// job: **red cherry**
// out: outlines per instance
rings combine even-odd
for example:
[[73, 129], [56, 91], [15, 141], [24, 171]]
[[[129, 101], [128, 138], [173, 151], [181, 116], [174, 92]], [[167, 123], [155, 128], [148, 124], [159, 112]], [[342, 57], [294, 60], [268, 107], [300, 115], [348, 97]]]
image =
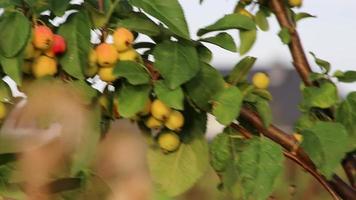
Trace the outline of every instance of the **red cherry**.
[[52, 48], [52, 52], [56, 55], [64, 53], [66, 50], [66, 45], [65, 40], [62, 36], [55, 34], [54, 36]]

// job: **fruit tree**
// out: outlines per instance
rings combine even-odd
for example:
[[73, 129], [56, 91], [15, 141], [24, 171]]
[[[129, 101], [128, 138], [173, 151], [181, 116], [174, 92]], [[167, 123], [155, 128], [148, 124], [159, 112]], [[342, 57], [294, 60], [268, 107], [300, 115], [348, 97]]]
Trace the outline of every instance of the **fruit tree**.
[[[236, 0], [236, 8], [208, 26], [201, 27], [197, 33], [197, 41], [191, 38], [183, 10], [178, 0], [86, 0], [79, 4], [66, 0], [0, 0], [0, 7], [4, 11], [0, 16], [0, 55], [1, 77], [9, 76], [23, 92], [29, 83], [45, 84], [61, 84], [63, 89], [72, 88], [84, 101], [85, 110], [92, 118], [90, 135], [80, 147], [71, 152], [67, 173], [54, 176], [48, 183], [49, 192], [61, 193], [74, 188], [86, 189], [92, 177], [90, 161], [91, 154], [105, 136], [113, 120], [128, 119], [139, 126], [148, 144], [148, 163], [150, 174], [156, 190], [173, 197], [183, 193], [192, 187], [204, 174], [210, 164], [220, 179], [219, 190], [230, 194], [237, 199], [266, 200], [274, 189], [274, 183], [282, 168], [284, 159], [288, 159], [301, 167], [311, 176], [317, 180], [333, 199], [356, 199], [355, 165], [356, 131], [356, 93], [352, 92], [344, 99], [339, 98], [335, 81], [348, 83], [356, 81], [356, 71], [338, 71], [330, 74], [330, 64], [312, 53], [320, 70], [312, 71], [297, 31], [297, 25], [300, 20], [313, 16], [304, 12], [296, 12], [295, 7], [302, 7], [302, 0]], [[268, 89], [270, 80], [267, 74], [260, 72], [253, 75], [251, 82], [247, 77], [257, 58], [246, 55], [253, 46], [259, 31], [269, 31], [270, 16], [275, 16], [280, 26], [279, 36], [283, 45], [288, 46], [293, 59], [293, 64], [301, 79], [302, 100], [300, 106], [301, 115], [294, 127], [294, 133], [286, 133], [271, 123], [272, 119], [269, 103], [272, 97]], [[16, 173], [15, 164], [24, 149], [5, 141], [3, 133], [10, 130], [3, 127], [0, 136], [0, 198], [22, 199], [19, 195], [27, 192], [11, 174]], [[227, 75], [223, 75], [211, 65], [212, 53], [206, 45], [208, 43], [216, 45], [228, 51], [240, 53], [241, 59]], [[10, 93], [10, 85], [0, 81], [0, 123], [5, 126], [20, 99]], [[213, 115], [219, 123], [226, 127], [209, 142], [205, 136], [208, 114]], [[98, 77], [108, 85], [102, 92], [92, 87], [92, 77]], [[37, 128], [45, 129], [57, 120], [51, 118], [37, 119]], [[240, 41], [238, 48], [229, 30], [238, 30]], [[56, 17], [65, 15], [69, 16], [61, 23], [54, 23]], [[140, 34], [150, 39], [140, 43], [137, 39]], [[342, 166], [346, 176], [341, 176], [336, 169]], [[64, 199], [82, 199], [76, 195]]]

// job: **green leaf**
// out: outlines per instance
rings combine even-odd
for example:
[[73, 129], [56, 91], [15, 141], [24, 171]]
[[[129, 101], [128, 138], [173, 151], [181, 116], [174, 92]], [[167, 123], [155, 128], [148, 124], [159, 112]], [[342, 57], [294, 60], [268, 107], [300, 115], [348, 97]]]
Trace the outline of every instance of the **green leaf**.
[[255, 42], [256, 41], [257, 31], [258, 30], [254, 29], [252, 30], [247, 30], [249, 31], [242, 30], [241, 29], [239, 33], [240, 41], [241, 45], [240, 43], [239, 51], [240, 55], [244, 55], [245, 54], [251, 49]]
[[205, 172], [209, 164], [208, 155], [208, 146], [206, 140], [202, 137], [197, 137], [186, 143], [182, 143], [177, 151], [167, 154], [165, 154], [158, 148], [151, 147], [148, 151], [148, 159], [149, 167], [152, 179], [158, 189], [164, 193], [170, 196], [176, 196], [183, 193], [192, 187], [202, 176]]
[[185, 89], [188, 95], [195, 104], [200, 108], [204, 110], [208, 110], [210, 107], [210, 102], [215, 94], [216, 94], [224, 89], [224, 83], [225, 83], [222, 76], [221, 75], [216, 69], [209, 65], [204, 63], [201, 63], [201, 69], [197, 75], [185, 85]]
[[317, 122], [314, 126], [306, 130], [302, 131], [303, 139], [301, 146], [310, 157], [320, 171], [329, 179], [330, 179], [332, 175], [335, 170], [339, 165], [345, 154], [348, 149], [348, 143], [349, 143], [347, 131], [343, 125], [339, 123], [329, 122]]
[[145, 35], [152, 36], [156, 36], [160, 34], [160, 29], [158, 25], [154, 23], [154, 22], [144, 15], [135, 15], [125, 19], [120, 20], [117, 24], [118, 27], [124, 27], [130, 30], [145, 34]]
[[150, 91], [151, 91], [151, 87], [148, 85], [141, 85], [135, 86], [125, 83], [119, 90], [117, 98], [118, 98], [118, 107], [120, 115], [126, 118], [130, 118], [135, 116], [138, 113], [144, 109], [148, 100]]
[[289, 44], [291, 41], [291, 36], [288, 29], [289, 28], [283, 27], [279, 33], [278, 34], [278, 35], [280, 38], [283, 44]]
[[210, 49], [203, 45], [199, 45], [197, 48], [197, 50], [199, 58], [202, 62], [209, 63], [211, 62], [212, 58], [212, 51], [211, 53]]
[[0, 22], [0, 52], [3, 56], [8, 58], [13, 57], [20, 53], [20, 52], [25, 46], [30, 37], [31, 25], [29, 21], [22, 13], [18, 12], [13, 12], [9, 14], [5, 13]]
[[114, 75], [120, 77], [124, 77], [129, 83], [133, 85], [147, 84], [151, 81], [150, 76], [147, 71], [143, 65], [136, 62], [130, 61], [119, 61], [116, 66], [114, 70]]
[[205, 42], [206, 42], [217, 45], [218, 46], [225, 49], [230, 51], [235, 52], [237, 51], [236, 45], [234, 40], [230, 34], [223, 32], [224, 33], [219, 33], [219, 34], [213, 37], [205, 38], [199, 40]]
[[62, 1], [54, 0], [48, 0], [49, 5], [50, 9], [56, 16], [60, 16], [64, 15], [64, 14], [66, 10], [70, 4], [70, 0], [60, 0]]
[[260, 9], [256, 14], [255, 19], [255, 21], [258, 27], [263, 31], [268, 31], [269, 29], [269, 24], [267, 18], [266, 12]]
[[302, 91], [303, 95], [303, 102], [302, 104], [310, 108], [313, 107], [324, 108], [328, 108], [336, 104], [337, 103], [339, 98], [338, 95], [336, 86], [333, 83], [327, 82], [320, 84], [320, 87], [307, 87]]
[[11, 91], [9, 87], [5, 82], [1, 80], [0, 83], [0, 102], [6, 102], [11, 99], [12, 96]]
[[238, 62], [229, 74], [227, 78], [227, 82], [231, 84], [231, 85], [235, 85], [240, 82], [247, 79], [246, 78], [249, 71], [250, 71], [254, 64], [256, 60], [256, 58], [247, 56]]
[[240, 193], [234, 193], [241, 199], [246, 199], [263, 200], [267, 199], [274, 189], [275, 181], [281, 172], [283, 168], [283, 161], [284, 159], [281, 147], [270, 140], [264, 137], [260, 137], [258, 138], [254, 138], [248, 141], [248, 144], [245, 149], [238, 154], [238, 161], [236, 162], [237, 177], [238, 182], [235, 186], [240, 187], [242, 191], [236, 191]]
[[298, 13], [294, 15], [294, 19], [296, 23], [297, 22], [303, 19], [308, 18], [315, 18], [316, 16], [310, 14], [305, 12], [300, 12], [302, 13]]
[[265, 127], [268, 128], [272, 121], [272, 111], [270, 107], [269, 103], [266, 99], [260, 98], [259, 97], [255, 105], [257, 111], [262, 120]]
[[86, 126], [82, 127], [83, 130], [82, 137], [79, 144], [76, 146], [76, 150], [72, 157], [72, 161], [70, 171], [71, 169], [71, 176], [75, 176], [82, 171], [86, 171], [90, 170], [90, 168], [95, 158], [93, 155], [97, 152], [97, 146], [100, 140], [101, 134], [101, 116], [100, 107], [101, 106], [97, 105], [91, 108], [91, 112], [89, 117], [90, 123]]
[[158, 81], [154, 83], [154, 91], [158, 98], [159, 99], [165, 103], [166, 105], [170, 107], [179, 110], [183, 110], [184, 108], [184, 104], [183, 106], [184, 100], [184, 95], [183, 90], [179, 87], [175, 89], [172, 90], [167, 87], [164, 83], [163, 81]]
[[158, 44], [154, 50], [153, 54], [155, 59], [155, 67], [160, 73], [164, 79], [165, 83], [167, 84], [170, 89], [174, 89], [193, 78], [198, 72], [200, 67], [198, 55], [196, 50], [194, 47], [178, 42], [165, 41], [164, 43]]
[[341, 123], [346, 127], [349, 134], [349, 138], [351, 150], [356, 148], [356, 98], [356, 92], [351, 92], [347, 97], [338, 107], [336, 113], [336, 121]]
[[314, 53], [313, 52], [309, 52], [314, 58], [315, 59], [315, 63], [323, 70], [324, 70], [325, 74], [329, 73], [331, 67], [329, 62], [326, 61], [322, 59], [316, 57]]
[[233, 159], [231, 149], [230, 137], [227, 133], [223, 132], [223, 133], [218, 134], [211, 142], [209, 146], [210, 148], [210, 162], [215, 171], [222, 172], [220, 171], [225, 171], [226, 168], [229, 163]]
[[199, 36], [201, 36], [207, 33], [215, 31], [219, 31], [231, 29], [248, 30], [256, 29], [254, 21], [249, 17], [242, 15], [238, 13], [234, 13], [232, 14], [226, 15], [222, 18], [217, 21], [213, 24], [204, 28], [199, 30], [197, 34]]
[[242, 102], [242, 93], [237, 87], [233, 86], [223, 90], [214, 97], [213, 108], [212, 112], [213, 114], [216, 118], [218, 122], [224, 125], [228, 125], [238, 117], [239, 115], [240, 110]]
[[338, 81], [347, 83], [351, 83], [356, 81], [356, 71], [347, 71], [345, 72], [337, 71], [338, 73], [335, 72], [334, 75], [338, 80]]
[[184, 15], [183, 10], [181, 6], [177, 0], [163, 0], [165, 1], [159, 0], [130, 0], [131, 4], [142, 9], [147, 13], [151, 15], [159, 20], [168, 26], [171, 31], [181, 37], [188, 39], [190, 38], [188, 27]]
[[83, 69], [88, 63], [87, 57], [88, 57], [90, 46], [91, 48], [90, 39], [90, 28], [91, 28], [89, 16], [86, 12], [79, 12], [74, 14], [72, 18], [68, 19], [66, 23], [61, 26], [58, 31], [58, 34], [62, 35], [65, 39], [68, 47], [66, 52], [60, 59], [60, 63], [64, 70], [64, 71], [75, 78], [83, 80], [85, 78], [83, 74]]
[[0, 61], [2, 68], [5, 73], [6, 74], [15, 81], [17, 85], [21, 86], [22, 82], [22, 72], [21, 70], [23, 62], [23, 58], [21, 56], [10, 58], [2, 57], [0, 54]]

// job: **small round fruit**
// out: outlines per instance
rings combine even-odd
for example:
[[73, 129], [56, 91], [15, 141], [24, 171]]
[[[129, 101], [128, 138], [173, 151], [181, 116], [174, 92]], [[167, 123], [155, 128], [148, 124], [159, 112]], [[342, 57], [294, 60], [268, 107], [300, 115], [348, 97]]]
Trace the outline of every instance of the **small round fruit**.
[[6, 117], [7, 113], [7, 110], [5, 104], [2, 102], [0, 102], [0, 120], [2, 120]]
[[118, 59], [121, 61], [134, 61], [138, 58], [138, 54], [135, 49], [131, 48], [127, 50], [119, 53], [118, 55]]
[[171, 152], [176, 150], [178, 149], [180, 145], [180, 141], [178, 135], [173, 132], [165, 132], [160, 134], [158, 139], [158, 143], [161, 149], [163, 149], [165, 151]]
[[102, 67], [109, 67], [116, 63], [118, 58], [118, 55], [116, 50], [114, 46], [110, 44], [104, 43], [101, 44], [97, 46], [95, 51], [96, 51], [97, 60], [98, 64]]
[[98, 61], [96, 51], [93, 49], [91, 49], [88, 57], [89, 66], [97, 66], [98, 62], [97, 64]]
[[158, 129], [162, 127], [163, 126], [163, 122], [157, 119], [152, 116], [150, 116], [145, 122], [145, 124], [148, 128], [153, 129]]
[[107, 67], [103, 68], [99, 68], [98, 72], [99, 78], [100, 76], [100, 79], [106, 82], [111, 82], [115, 81], [117, 77], [113, 74], [114, 67]]
[[175, 110], [171, 112], [167, 119], [165, 123], [165, 126], [171, 130], [177, 131], [181, 129], [181, 128], [184, 124], [184, 117], [181, 112]]
[[32, 43], [28, 43], [25, 49], [24, 58], [26, 60], [31, 60], [37, 57], [41, 54], [41, 52], [35, 49]]
[[52, 48], [49, 49], [44, 52], [44, 55], [49, 56], [47, 57], [55, 58], [55, 54], [52, 49]]
[[32, 67], [32, 74], [37, 78], [38, 78], [49, 75], [50, 76], [52, 76], [56, 74], [57, 72], [57, 61], [53, 58], [52, 58], [45, 56], [41, 56], [36, 59], [35, 60]]
[[50, 48], [52, 45], [54, 37], [54, 35], [52, 31], [49, 27], [43, 25], [39, 25], [34, 28], [33, 42], [32, 40], [32, 42], [35, 48], [42, 50], [46, 50]]
[[298, 133], [294, 133], [293, 135], [296, 140], [300, 143], [301, 143], [303, 139], [303, 135], [302, 135]]
[[294, 7], [301, 7], [302, 5], [302, 0], [288, 0], [288, 2], [289, 6]]
[[55, 34], [53, 38], [53, 43], [52, 48], [51, 48], [53, 53], [56, 55], [64, 53], [66, 50], [66, 44], [65, 40], [61, 35]]
[[171, 109], [167, 106], [161, 101], [157, 99], [153, 101], [151, 107], [151, 112], [152, 116], [159, 120], [164, 121], [165, 121], [171, 112]]
[[134, 40], [134, 36], [132, 33], [132, 32], [125, 28], [117, 28], [113, 34], [113, 36], [114, 44], [118, 52], [124, 51], [130, 48]]
[[269, 85], [270, 81], [268, 76], [267, 74], [262, 72], [257, 72], [259, 73], [254, 74], [252, 78], [252, 82], [255, 87], [259, 89], [267, 89]]

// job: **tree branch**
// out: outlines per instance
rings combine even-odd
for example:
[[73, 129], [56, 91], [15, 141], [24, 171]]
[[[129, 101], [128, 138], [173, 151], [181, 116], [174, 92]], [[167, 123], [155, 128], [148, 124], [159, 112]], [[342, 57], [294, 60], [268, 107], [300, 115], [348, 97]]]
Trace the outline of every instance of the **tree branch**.
[[306, 153], [299, 147], [298, 142], [293, 136], [288, 134], [284, 132], [278, 128], [272, 125], [267, 128], [265, 128], [263, 123], [259, 116], [254, 112], [243, 106], [240, 113], [240, 117], [247, 121], [251, 124], [260, 132], [264, 135], [283, 147], [289, 152], [286, 156], [292, 159], [300, 165], [314, 176], [334, 198], [338, 195], [343, 199], [348, 200], [352, 200], [356, 199], [356, 191], [351, 187], [342, 181], [337, 175], [333, 175], [332, 181], [327, 181], [327, 179], [319, 173], [318, 173], [317, 169]]
[[[286, 157], [294, 162], [300, 166], [305, 170], [311, 174], [330, 194], [333, 198], [335, 200], [339, 200], [339, 198], [330, 186], [325, 178], [314, 169], [307, 164], [303, 162], [296, 156], [294, 152], [292, 152], [284, 151], [283, 153], [285, 157]], [[229, 125], [243, 135], [246, 139], [251, 139], [253, 136], [253, 134], [251, 133], [243, 127], [241, 125], [233, 123], [233, 124]]]
[[312, 83], [309, 79], [309, 75], [311, 71], [311, 69], [306, 57], [306, 55], [302, 46], [299, 36], [298, 32], [296, 31], [294, 23], [291, 23], [291, 21], [288, 16], [285, 6], [282, 0], [270, 0], [270, 7], [275, 14], [279, 23], [281, 27], [284, 27], [288, 29], [291, 36], [291, 40], [288, 46], [292, 55], [293, 59], [293, 63], [301, 78], [306, 86], [310, 86], [313, 84]]
[[[306, 55], [303, 48], [294, 22], [290, 18], [287, 12], [285, 4], [283, 0], [270, 0], [269, 3], [270, 7], [274, 13], [281, 27], [284, 27], [288, 29], [291, 36], [291, 40], [288, 46], [289, 46], [290, 51], [293, 58], [293, 63], [295, 68], [306, 86], [312, 86], [313, 84], [309, 79], [309, 74], [312, 72], [309, 64], [306, 58]], [[348, 177], [352, 186], [355, 188], [355, 158], [355, 152], [347, 154], [342, 163], [344, 170]], [[333, 112], [330, 110], [324, 110], [328, 115]]]

